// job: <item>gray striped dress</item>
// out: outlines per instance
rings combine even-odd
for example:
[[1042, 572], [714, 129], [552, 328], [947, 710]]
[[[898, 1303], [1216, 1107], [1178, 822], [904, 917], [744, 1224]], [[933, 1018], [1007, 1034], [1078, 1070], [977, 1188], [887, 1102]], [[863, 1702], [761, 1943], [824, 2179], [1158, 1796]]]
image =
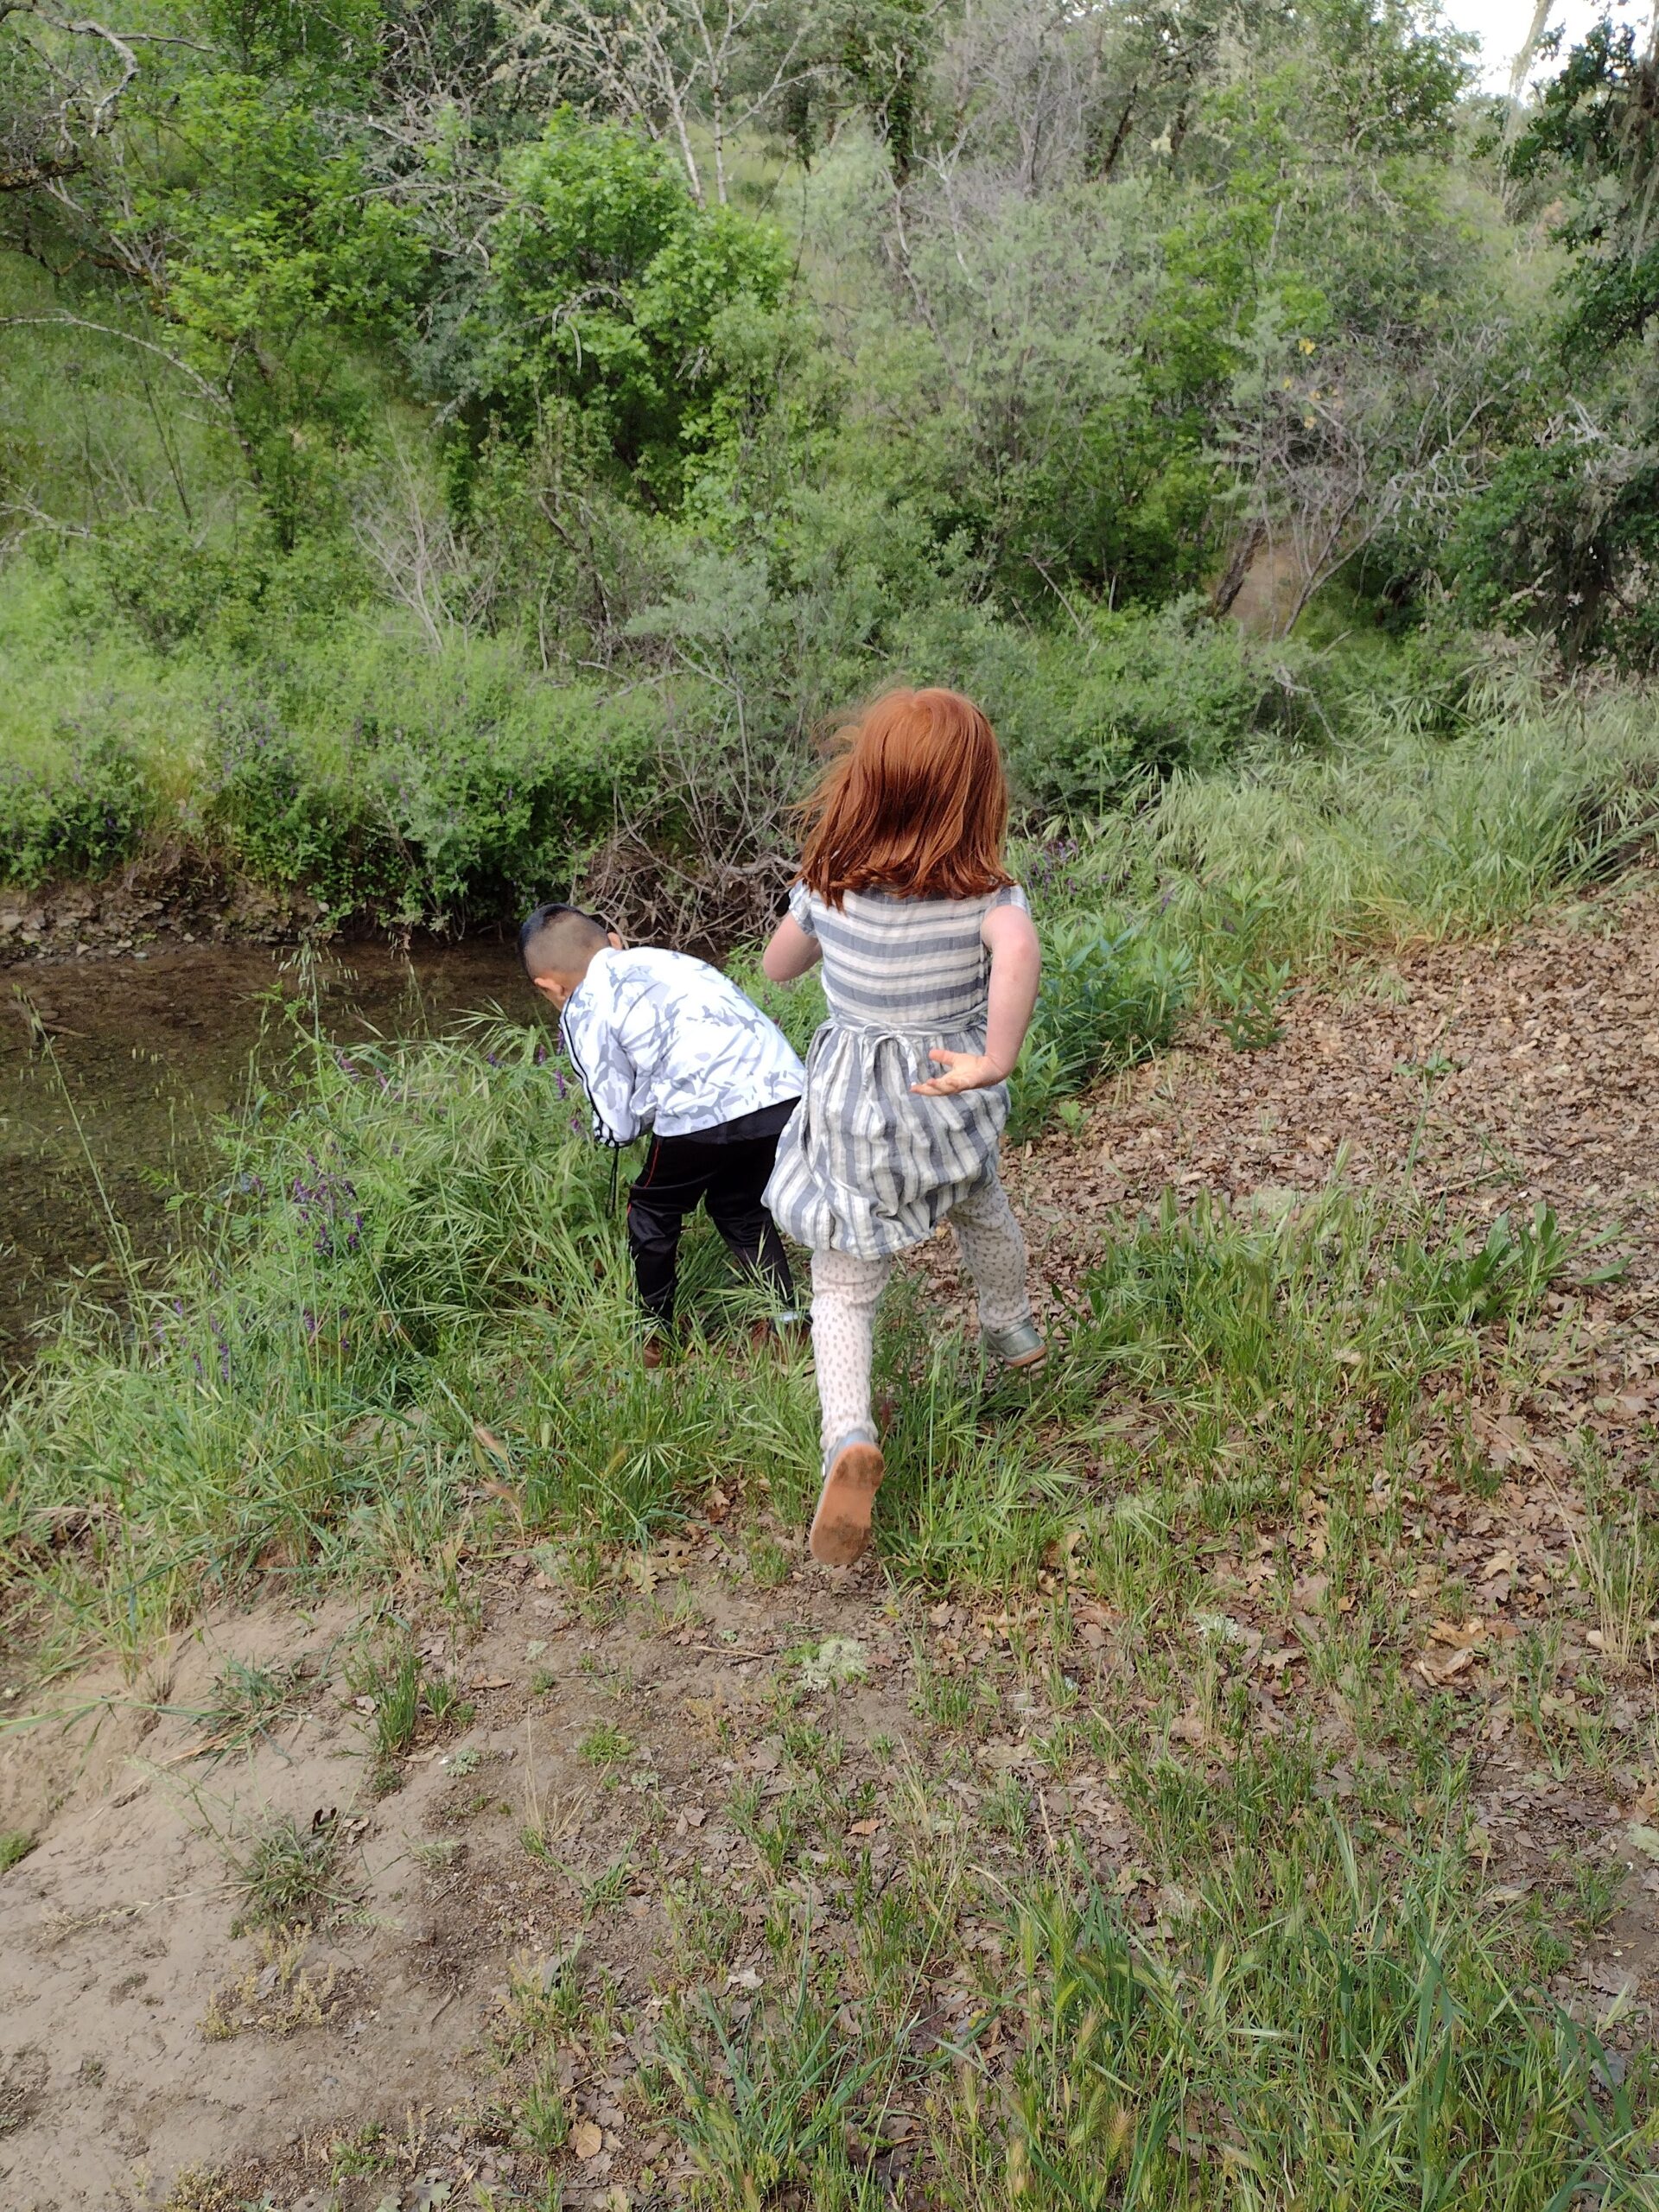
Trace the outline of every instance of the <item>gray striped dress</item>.
[[927, 1056], [931, 1046], [974, 1053], [984, 1051], [990, 956], [980, 936], [987, 914], [1000, 905], [1027, 908], [1026, 894], [1015, 886], [964, 900], [912, 899], [878, 891], [849, 892], [837, 910], [798, 883], [790, 895], [790, 914], [822, 947], [823, 982], [830, 1016], [811, 1042], [803, 1102], [781, 1136], [765, 1202], [781, 1229], [804, 1246], [875, 1259], [924, 1241], [968, 1191], [993, 1173], [1008, 1101], [1006, 1084], [944, 1096], [917, 1096], [910, 1086], [942, 1071]]

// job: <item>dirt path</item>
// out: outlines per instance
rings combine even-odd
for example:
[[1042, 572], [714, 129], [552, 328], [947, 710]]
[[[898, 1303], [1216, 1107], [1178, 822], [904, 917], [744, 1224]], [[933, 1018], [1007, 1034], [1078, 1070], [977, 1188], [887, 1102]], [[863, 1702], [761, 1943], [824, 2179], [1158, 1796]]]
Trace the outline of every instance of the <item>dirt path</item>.
[[[588, 1587], [533, 1548], [478, 1564], [454, 1615], [423, 1614], [426, 1662], [458, 1680], [472, 1716], [422, 1733], [390, 1776], [373, 1754], [374, 1713], [346, 1663], [353, 1611], [227, 1618], [182, 1635], [137, 1685], [110, 1672], [55, 1686], [0, 1753], [0, 1826], [39, 1838], [0, 1889], [0, 2198], [11, 2212], [217, 2212], [263, 2192], [284, 2212], [429, 2212], [490, 2190], [540, 2194], [550, 2157], [570, 2205], [617, 2208], [666, 2202], [682, 2171], [673, 2133], [641, 2087], [663, 1967], [696, 1942], [719, 1994], [740, 2004], [768, 1977], [768, 1897], [821, 1888], [822, 1936], [837, 1928], [831, 1860], [853, 1853], [878, 1887], [945, 1807], [978, 1817], [1013, 1777], [1030, 1792], [1032, 1834], [977, 1827], [976, 1857], [1013, 1874], [1065, 1838], [1145, 1923], [1165, 1908], [1107, 1766], [1053, 1753], [1049, 1699], [1062, 1662], [1084, 1710], [1128, 1681], [1133, 1632], [1089, 1602], [979, 1609], [895, 1592], [872, 1562], [839, 1580], [799, 1563], [798, 1532], [771, 1524], [763, 1502], [713, 1498], [683, 1537]], [[1499, 1687], [1501, 1651], [1530, 1622], [1560, 1636], [1560, 1713], [1598, 1644], [1573, 1573], [1573, 1515], [1561, 1510], [1567, 1442], [1588, 1426], [1612, 1466], [1650, 1467], [1658, 1414], [1659, 891], [1648, 883], [1501, 947], [1426, 949], [1337, 993], [1297, 992], [1277, 1046], [1249, 1055], [1205, 1039], [1096, 1101], [1079, 1134], [1032, 1152], [1013, 1173], [1054, 1304], [1100, 1240], [1166, 1188], [1234, 1197], [1323, 1185], [1339, 1160], [1359, 1179], [1403, 1175], [1477, 1215], [1544, 1202], [1579, 1230], [1616, 1224], [1628, 1271], [1590, 1296], [1585, 1358], [1522, 1402], [1495, 1395], [1474, 1416], [1496, 1476], [1487, 1499], [1432, 1485], [1411, 1541], [1471, 1586], [1473, 1611], [1451, 1640], [1424, 1603], [1413, 1681], [1465, 1694], [1484, 1863], [1518, 1896], [1577, 1866], [1608, 1868], [1617, 1897], [1558, 1978], [1561, 2000], [1645, 2040], [1659, 1992], [1659, 1797], [1651, 1684], [1633, 1676], [1596, 1719], [1611, 1749], [1594, 1773], [1566, 1753], [1548, 1764]], [[1284, 1524], [1211, 1549], [1211, 1586], [1262, 1727], [1314, 1716], [1336, 1796], [1351, 1791], [1353, 1735], [1340, 1694], [1312, 1666], [1322, 1544], [1317, 1498]], [[235, 1866], [283, 1815], [300, 1839], [326, 1835], [329, 1909], [289, 1940], [237, 1925], [248, 1891]], [[566, 2135], [544, 2154], [499, 2114], [525, 2009], [554, 2005], [575, 1976], [584, 1996], [558, 2060]], [[953, 2034], [970, 2002], [963, 1968], [949, 1961], [924, 1995], [926, 2033]], [[226, 1684], [253, 1673], [280, 1691], [242, 1744], [226, 1713]], [[769, 1841], [810, 1798], [813, 1827], [785, 1878]], [[902, 2113], [879, 2154], [893, 2184], [912, 2155]], [[992, 1699], [970, 1731], [951, 1701]], [[934, 1777], [923, 1807], [905, 1775]]]
[[1096, 1104], [1080, 1138], [1033, 1148], [1014, 1173], [1046, 1274], [1063, 1289], [1100, 1236], [1171, 1188], [1180, 1199], [1205, 1189], [1230, 1198], [1323, 1185], [1339, 1163], [1360, 1183], [1410, 1176], [1454, 1211], [1484, 1215], [1546, 1204], [1568, 1225], [1588, 1233], [1615, 1232], [1606, 1256], [1628, 1260], [1628, 1278], [1605, 1295], [1606, 1316], [1659, 1323], [1659, 886], [1650, 874], [1503, 944], [1426, 946], [1380, 967], [1352, 969], [1345, 988], [1301, 987], [1287, 1000], [1280, 1042], [1264, 1051], [1237, 1052], [1214, 1030], [1113, 1086]]

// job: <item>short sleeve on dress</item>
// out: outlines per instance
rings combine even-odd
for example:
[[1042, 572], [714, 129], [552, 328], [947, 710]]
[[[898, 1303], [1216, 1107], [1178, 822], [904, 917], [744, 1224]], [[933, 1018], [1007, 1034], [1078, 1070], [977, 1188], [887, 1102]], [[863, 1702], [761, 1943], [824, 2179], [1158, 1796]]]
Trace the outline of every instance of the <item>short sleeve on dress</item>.
[[790, 916], [807, 935], [814, 937], [817, 934], [811, 913], [811, 893], [804, 882], [798, 881], [791, 888], [788, 899], [788, 910]]
[[1000, 887], [991, 898], [988, 912], [1004, 906], [1010, 906], [1029, 913], [1029, 901], [1022, 887], [1016, 884]]

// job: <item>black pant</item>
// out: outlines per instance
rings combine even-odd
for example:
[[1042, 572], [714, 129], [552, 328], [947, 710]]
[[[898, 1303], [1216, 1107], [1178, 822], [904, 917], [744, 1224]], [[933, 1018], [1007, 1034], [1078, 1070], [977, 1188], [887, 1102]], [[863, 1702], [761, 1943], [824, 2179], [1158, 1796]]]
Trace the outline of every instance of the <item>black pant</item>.
[[783, 1307], [793, 1306], [794, 1284], [782, 1240], [761, 1199], [772, 1170], [779, 1135], [773, 1134], [711, 1142], [701, 1135], [653, 1139], [642, 1172], [630, 1189], [626, 1224], [639, 1296], [650, 1316], [664, 1328], [673, 1322], [678, 1246], [684, 1220], [701, 1202], [743, 1272], [765, 1283]]

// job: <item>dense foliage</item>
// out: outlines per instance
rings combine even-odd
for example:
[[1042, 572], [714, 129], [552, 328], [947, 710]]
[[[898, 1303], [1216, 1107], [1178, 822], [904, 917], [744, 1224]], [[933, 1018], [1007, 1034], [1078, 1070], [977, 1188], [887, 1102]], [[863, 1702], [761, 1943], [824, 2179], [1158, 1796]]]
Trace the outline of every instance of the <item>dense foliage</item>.
[[451, 921], [582, 879], [635, 927], [741, 929], [769, 906], [792, 842], [786, 810], [825, 721], [880, 681], [904, 674], [972, 687], [998, 719], [1033, 820], [1096, 820], [1174, 769], [1346, 740], [1393, 697], [1427, 731], [1456, 732], [1484, 631], [1529, 634], [1546, 664], [1651, 666], [1659, 453], [1646, 336], [1655, 308], [1653, 63], [1626, 31], [1601, 27], [1508, 114], [1474, 97], [1467, 41], [1401, 0], [952, 3], [589, 5], [587, 0], [142, 0], [117, 32], [29, 0], [0, 17], [1, 633], [12, 677], [0, 727], [0, 874], [23, 884], [106, 866], [162, 833], [339, 914]]

